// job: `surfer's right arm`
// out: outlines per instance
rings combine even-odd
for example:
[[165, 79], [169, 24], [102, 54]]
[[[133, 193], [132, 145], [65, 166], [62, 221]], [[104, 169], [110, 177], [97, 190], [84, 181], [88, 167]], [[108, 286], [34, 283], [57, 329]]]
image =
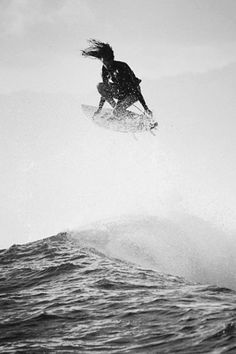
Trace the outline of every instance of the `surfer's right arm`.
[[102, 97], [101, 96], [98, 109], [94, 112], [94, 116], [100, 113], [102, 109], [105, 102], [105, 99]]
[[[106, 84], [108, 83], [109, 79], [109, 74], [106, 68], [105, 67], [104, 65], [102, 68], [102, 82]], [[99, 103], [98, 109], [94, 112], [94, 116], [100, 113], [103, 107], [106, 100], [101, 96]]]

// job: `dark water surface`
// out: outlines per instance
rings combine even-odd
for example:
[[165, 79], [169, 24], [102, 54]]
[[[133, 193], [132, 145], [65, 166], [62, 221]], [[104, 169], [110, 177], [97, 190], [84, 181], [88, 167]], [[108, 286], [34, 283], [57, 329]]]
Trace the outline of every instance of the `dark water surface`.
[[0, 353], [179, 353], [236, 353], [236, 293], [232, 290], [211, 285], [202, 285], [190, 283], [179, 277], [163, 274], [108, 257], [94, 249], [83, 246], [68, 234], [64, 233], [43, 240], [23, 245], [16, 245], [0, 252]]

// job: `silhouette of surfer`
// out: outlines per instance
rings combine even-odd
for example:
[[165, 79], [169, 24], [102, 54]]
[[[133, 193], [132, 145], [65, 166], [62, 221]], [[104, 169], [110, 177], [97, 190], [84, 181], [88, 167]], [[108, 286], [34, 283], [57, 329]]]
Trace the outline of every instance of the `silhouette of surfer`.
[[148, 107], [141, 92], [140, 86], [141, 80], [137, 78], [129, 66], [124, 62], [114, 60], [114, 53], [112, 47], [108, 44], [94, 39], [88, 40], [90, 46], [82, 51], [82, 55], [85, 57], [97, 58], [103, 62], [102, 71], [102, 81], [97, 86], [98, 91], [101, 96], [98, 108], [95, 113], [95, 115], [100, 113], [106, 100], [113, 108], [113, 115], [118, 116], [124, 114], [125, 110], [137, 101], [139, 101], [143, 107], [146, 114], [150, 117], [152, 117], [152, 112]]

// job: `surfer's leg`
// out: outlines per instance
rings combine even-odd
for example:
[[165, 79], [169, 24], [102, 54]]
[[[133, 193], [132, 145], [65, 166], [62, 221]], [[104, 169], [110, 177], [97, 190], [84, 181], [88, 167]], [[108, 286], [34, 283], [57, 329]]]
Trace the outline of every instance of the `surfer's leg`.
[[118, 116], [123, 114], [127, 108], [128, 108], [137, 101], [137, 97], [135, 95], [131, 94], [122, 99], [119, 99], [116, 105], [114, 111], [113, 109], [113, 114]]
[[111, 85], [102, 82], [98, 84], [97, 87], [99, 94], [114, 108], [116, 105], [116, 101], [114, 99], [114, 95], [110, 86]]

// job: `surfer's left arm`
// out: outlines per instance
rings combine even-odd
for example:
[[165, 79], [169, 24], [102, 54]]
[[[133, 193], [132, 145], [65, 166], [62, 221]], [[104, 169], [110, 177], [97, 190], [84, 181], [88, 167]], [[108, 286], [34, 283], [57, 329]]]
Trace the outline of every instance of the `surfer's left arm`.
[[127, 78], [130, 83], [132, 87], [132, 90], [135, 95], [143, 107], [146, 114], [150, 116], [152, 116], [152, 112], [148, 107], [143, 96], [139, 85], [141, 81], [141, 79], [138, 79], [135, 75], [131, 68], [126, 64], [125, 63], [125, 68], [124, 68], [126, 72]]
[[141, 91], [140, 87], [138, 86], [139, 87], [134, 87], [133, 89], [134, 93], [143, 107], [146, 114], [150, 116], [152, 116], [152, 112], [148, 107], [142, 94]]

